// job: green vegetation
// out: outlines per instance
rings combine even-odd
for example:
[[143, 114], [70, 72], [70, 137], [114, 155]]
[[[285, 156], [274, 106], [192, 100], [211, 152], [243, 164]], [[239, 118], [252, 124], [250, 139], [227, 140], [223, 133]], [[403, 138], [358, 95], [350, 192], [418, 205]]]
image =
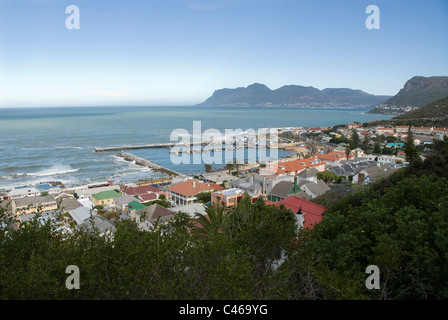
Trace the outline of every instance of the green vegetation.
[[[326, 198], [327, 211], [322, 221], [311, 230], [297, 233], [294, 215], [283, 207], [279, 208], [265, 204], [261, 198], [252, 204], [247, 196], [233, 209], [208, 207], [208, 218], [198, 218], [202, 228], [193, 227], [188, 215], [179, 214], [165, 225], [157, 221], [154, 232], [141, 232], [133, 221], [117, 221], [113, 241], [79, 229], [71, 238], [54, 232], [54, 227], [49, 224], [40, 226], [35, 220], [14, 229], [7, 216], [1, 213], [0, 224], [5, 232], [0, 232], [0, 299], [264, 299], [448, 299], [448, 138], [444, 141], [434, 141], [431, 152], [424, 161], [417, 157], [407, 168], [398, 170], [387, 178], [344, 194]], [[78, 265], [81, 274], [79, 290], [67, 290], [64, 283], [68, 276], [64, 271], [68, 265]], [[368, 265], [377, 265], [380, 271], [380, 289], [368, 290], [365, 285], [367, 275], [365, 271]]]
[[211, 200], [211, 192], [202, 192], [204, 193], [200, 193], [197, 195], [198, 201], [205, 203], [210, 202]]

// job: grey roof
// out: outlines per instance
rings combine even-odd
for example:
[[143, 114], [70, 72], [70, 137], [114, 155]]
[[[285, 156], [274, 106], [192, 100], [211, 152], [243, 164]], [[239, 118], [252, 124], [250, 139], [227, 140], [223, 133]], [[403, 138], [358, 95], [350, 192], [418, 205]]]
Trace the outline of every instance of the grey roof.
[[174, 212], [158, 204], [154, 204], [152, 205], [147, 207], [147, 208], [139, 210], [136, 212], [136, 216], [144, 216], [146, 220], [151, 221], [153, 221], [160, 217], [161, 220], [164, 221], [168, 220], [174, 217], [173, 213]]
[[309, 196], [306, 192], [302, 191], [299, 192], [295, 194], [293, 194], [293, 195], [305, 200], [310, 200], [312, 199], [311, 196]]
[[238, 178], [228, 174], [224, 172], [213, 172], [209, 173], [205, 173], [201, 174], [202, 177], [207, 180], [218, 184], [222, 184], [226, 180], [230, 182], [231, 181], [238, 179]]
[[136, 197], [128, 195], [124, 195], [116, 198], [114, 198], [114, 203], [119, 206], [122, 206], [127, 204], [133, 201], [138, 201], [138, 199]]
[[269, 194], [275, 196], [281, 197], [284, 198], [288, 197], [288, 196], [292, 189], [294, 185], [294, 183], [293, 182], [285, 181], [280, 181], [282, 182], [278, 182], [272, 189]]
[[70, 211], [77, 208], [82, 207], [82, 204], [75, 199], [73, 198], [65, 197], [59, 200], [58, 202], [57, 200], [59, 208], [64, 209], [64, 211]]
[[174, 212], [182, 212], [186, 213], [191, 216], [196, 216], [197, 213], [201, 214], [205, 214], [206, 213], [204, 204], [200, 203], [191, 203], [193, 204], [184, 205], [169, 209]]
[[304, 178], [310, 178], [316, 176], [320, 171], [313, 167], [311, 168], [307, 168], [303, 171], [298, 174], [299, 177]]
[[15, 196], [22, 196], [32, 193], [40, 193], [42, 192], [38, 189], [33, 187], [29, 187], [27, 188], [16, 188], [11, 190], [8, 194], [8, 196], [12, 197]]
[[86, 220], [90, 218], [91, 214], [89, 209], [85, 207], [81, 206], [82, 207], [79, 207], [70, 211], [69, 214], [78, 225], [84, 223], [85, 221]]
[[386, 165], [381, 165], [383, 166], [373, 166], [366, 169], [365, 170], [368, 174], [371, 180], [371, 181], [375, 181], [379, 179], [383, 178], [393, 173], [396, 169], [392, 169]]
[[309, 182], [305, 185], [309, 190], [312, 193], [317, 197], [325, 193], [331, 189], [326, 183], [321, 180], [318, 180], [317, 183], [313, 182]]
[[56, 203], [56, 202], [53, 196], [49, 195], [45, 196], [27, 197], [24, 198], [12, 200], [15, 202], [16, 207], [26, 207], [30, 205], [39, 205], [47, 203]]
[[83, 225], [86, 226], [88, 231], [93, 231], [93, 228], [97, 229], [99, 233], [103, 233], [107, 231], [115, 232], [116, 228], [114, 222], [103, 217], [98, 215], [94, 215], [96, 216], [93, 216], [93, 227], [92, 227], [90, 219], [86, 221]]

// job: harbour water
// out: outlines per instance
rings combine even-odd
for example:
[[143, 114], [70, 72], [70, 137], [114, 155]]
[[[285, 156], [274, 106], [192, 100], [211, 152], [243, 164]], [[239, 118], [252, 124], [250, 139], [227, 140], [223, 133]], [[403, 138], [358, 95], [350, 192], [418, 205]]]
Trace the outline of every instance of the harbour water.
[[[303, 127], [329, 126], [357, 121], [361, 122], [391, 118], [390, 116], [365, 114], [365, 110], [340, 110], [269, 108], [214, 108], [192, 107], [83, 107], [81, 108], [34, 108], [0, 109], [0, 190], [52, 181], [60, 181], [67, 186], [72, 186], [104, 181], [111, 179], [117, 183], [127, 182], [145, 178], [158, 177], [162, 174], [124, 160], [116, 156], [116, 152], [95, 152], [93, 148], [126, 145], [133, 145], [170, 142], [170, 136], [174, 129], [184, 129], [192, 134], [194, 121], [201, 121], [201, 130], [216, 129], [224, 133], [226, 129], [258, 130], [258, 128]], [[152, 149], [130, 150], [134, 154], [157, 164], [184, 174], [200, 173], [204, 171], [204, 163], [189, 163], [173, 164], [168, 148]], [[277, 157], [283, 157], [291, 153], [280, 149]], [[223, 158], [223, 165], [213, 165], [214, 168], [224, 167], [226, 159]]]

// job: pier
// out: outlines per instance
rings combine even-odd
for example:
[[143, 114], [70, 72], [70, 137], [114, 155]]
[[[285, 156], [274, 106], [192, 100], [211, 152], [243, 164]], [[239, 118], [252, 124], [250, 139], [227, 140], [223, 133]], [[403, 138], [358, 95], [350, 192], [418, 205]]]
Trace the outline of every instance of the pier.
[[176, 145], [175, 143], [161, 143], [157, 144], [137, 145], [136, 146], [126, 145], [122, 146], [106, 147], [105, 148], [101, 147], [95, 148], [95, 152], [100, 152], [117, 151], [135, 149], [140, 149], [161, 148], [170, 148]]
[[118, 153], [117, 156], [121, 157], [125, 160], [130, 162], [134, 161], [136, 165], [144, 166], [148, 167], [156, 171], [161, 172], [162, 172], [171, 176], [182, 176], [182, 174], [167, 168], [163, 167], [152, 162], [146, 159], [141, 158], [129, 153]]

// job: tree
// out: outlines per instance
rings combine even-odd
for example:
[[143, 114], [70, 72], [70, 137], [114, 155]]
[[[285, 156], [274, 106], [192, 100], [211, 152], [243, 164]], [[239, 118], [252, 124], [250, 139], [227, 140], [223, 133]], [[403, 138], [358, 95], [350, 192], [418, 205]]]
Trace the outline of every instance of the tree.
[[369, 144], [370, 144], [370, 140], [368, 136], [369, 135], [364, 135], [364, 137], [361, 145], [361, 149], [366, 153], [368, 153], [369, 149], [370, 149]]
[[330, 171], [322, 171], [324, 172], [320, 172], [316, 175], [318, 179], [322, 180], [326, 183], [328, 184], [337, 180], [338, 178], [338, 176], [334, 173]]
[[360, 139], [359, 135], [355, 129], [352, 130], [352, 135], [351, 139], [353, 143], [353, 149], [355, 149], [359, 147], [360, 145]]
[[407, 135], [406, 141], [404, 145], [404, 151], [406, 155], [406, 160], [410, 163], [411, 163], [416, 159], [418, 158], [419, 154], [415, 145], [414, 142], [413, 134], [410, 127], [409, 128]]
[[350, 158], [350, 154], [352, 149], [350, 149], [352, 148], [348, 146], [345, 148], [345, 152], [346, 158], [348, 161]]
[[212, 171], [212, 165], [207, 163], [204, 165], [204, 169], [206, 173], [208, 173]]
[[234, 164], [231, 162], [230, 162], [226, 164], [225, 169], [227, 169], [230, 176], [232, 170], [234, 169]]
[[380, 141], [375, 141], [374, 149], [373, 150], [373, 154], [380, 154], [381, 152], [381, 148], [379, 142]]

